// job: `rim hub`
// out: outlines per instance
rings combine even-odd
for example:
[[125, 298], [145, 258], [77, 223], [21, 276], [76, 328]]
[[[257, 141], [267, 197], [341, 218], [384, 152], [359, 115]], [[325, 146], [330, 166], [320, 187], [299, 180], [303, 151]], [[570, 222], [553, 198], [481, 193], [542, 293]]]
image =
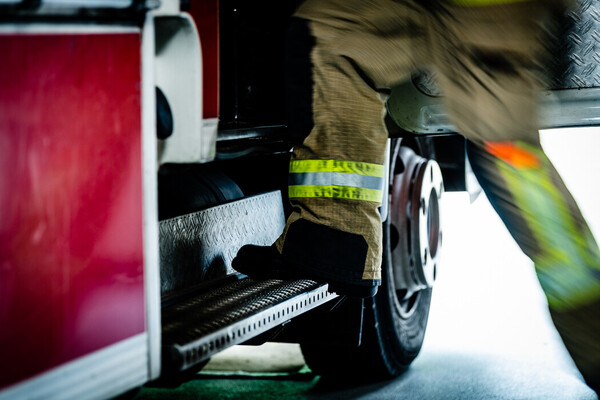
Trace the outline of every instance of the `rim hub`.
[[443, 182], [440, 168], [436, 161], [423, 158], [407, 147], [396, 148], [392, 171], [398, 170], [392, 178], [390, 213], [390, 246], [395, 287], [399, 296], [400, 303], [413, 304], [412, 298], [418, 291], [432, 287], [435, 280], [440, 253], [442, 236], [440, 220], [440, 201], [443, 190]]

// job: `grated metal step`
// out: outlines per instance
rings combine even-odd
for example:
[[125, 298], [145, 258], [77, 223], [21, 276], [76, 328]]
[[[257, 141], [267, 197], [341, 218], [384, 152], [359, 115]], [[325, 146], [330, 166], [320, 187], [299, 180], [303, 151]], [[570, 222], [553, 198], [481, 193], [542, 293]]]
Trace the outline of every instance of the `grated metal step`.
[[199, 364], [226, 348], [246, 341], [320, 305], [338, 296], [327, 292], [327, 285], [308, 280], [283, 281], [279, 280], [256, 280], [247, 278], [232, 282], [226, 280], [219, 286], [190, 295], [186, 299], [163, 307], [162, 318], [163, 367], [171, 372], [182, 371]]

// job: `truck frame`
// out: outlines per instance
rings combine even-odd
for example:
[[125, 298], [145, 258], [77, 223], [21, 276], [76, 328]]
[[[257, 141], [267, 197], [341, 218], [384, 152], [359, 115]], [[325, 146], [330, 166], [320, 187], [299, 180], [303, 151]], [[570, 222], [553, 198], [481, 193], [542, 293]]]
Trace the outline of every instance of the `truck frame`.
[[[328, 291], [327, 285], [308, 280], [255, 280], [234, 272], [230, 262], [243, 244], [269, 245], [279, 236], [289, 211], [286, 200], [287, 168], [291, 147], [286, 129], [283, 60], [287, 22], [298, 2], [219, 0], [0, 0], [0, 291], [0, 399], [46, 399], [111, 398], [148, 383], [172, 384], [199, 370], [215, 354], [235, 344], [257, 344], [272, 340], [300, 343], [308, 365], [320, 374], [367, 374], [375, 380], [399, 376], [418, 355], [426, 328], [431, 294], [440, 260], [442, 235], [440, 199], [444, 191], [468, 191], [474, 198], [479, 190], [465, 155], [465, 143], [448, 121], [431, 71], [416, 71], [412, 79], [392, 89], [388, 107], [387, 190], [381, 210], [384, 233], [383, 282], [375, 299], [351, 300]], [[598, 126], [600, 97], [598, 24], [598, 1], [591, 0], [565, 16], [564, 44], [553, 66], [554, 79], [542, 102], [545, 127]], [[359, 371], [359, 365], [371, 365], [369, 371]]]

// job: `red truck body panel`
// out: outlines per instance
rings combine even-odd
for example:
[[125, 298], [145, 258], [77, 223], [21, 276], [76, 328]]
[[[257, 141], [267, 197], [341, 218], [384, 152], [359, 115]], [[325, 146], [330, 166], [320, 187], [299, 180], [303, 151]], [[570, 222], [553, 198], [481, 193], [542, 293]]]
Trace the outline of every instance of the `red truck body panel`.
[[1, 362], [0, 389], [145, 331], [143, 256], [141, 129], [141, 39], [139, 33], [33, 34], [0, 35], [0, 217], [0, 358]]

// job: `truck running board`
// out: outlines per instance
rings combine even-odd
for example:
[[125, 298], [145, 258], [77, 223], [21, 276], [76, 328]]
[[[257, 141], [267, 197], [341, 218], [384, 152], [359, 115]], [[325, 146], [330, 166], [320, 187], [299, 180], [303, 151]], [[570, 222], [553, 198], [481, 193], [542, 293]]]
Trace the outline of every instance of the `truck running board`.
[[337, 295], [327, 292], [327, 285], [308, 280], [283, 281], [279, 280], [256, 280], [248, 278], [237, 280], [233, 277], [218, 286], [192, 293], [184, 300], [163, 302], [162, 318], [163, 334], [163, 375], [184, 371], [200, 364], [227, 347], [242, 343], [288, 321], [337, 297]]

